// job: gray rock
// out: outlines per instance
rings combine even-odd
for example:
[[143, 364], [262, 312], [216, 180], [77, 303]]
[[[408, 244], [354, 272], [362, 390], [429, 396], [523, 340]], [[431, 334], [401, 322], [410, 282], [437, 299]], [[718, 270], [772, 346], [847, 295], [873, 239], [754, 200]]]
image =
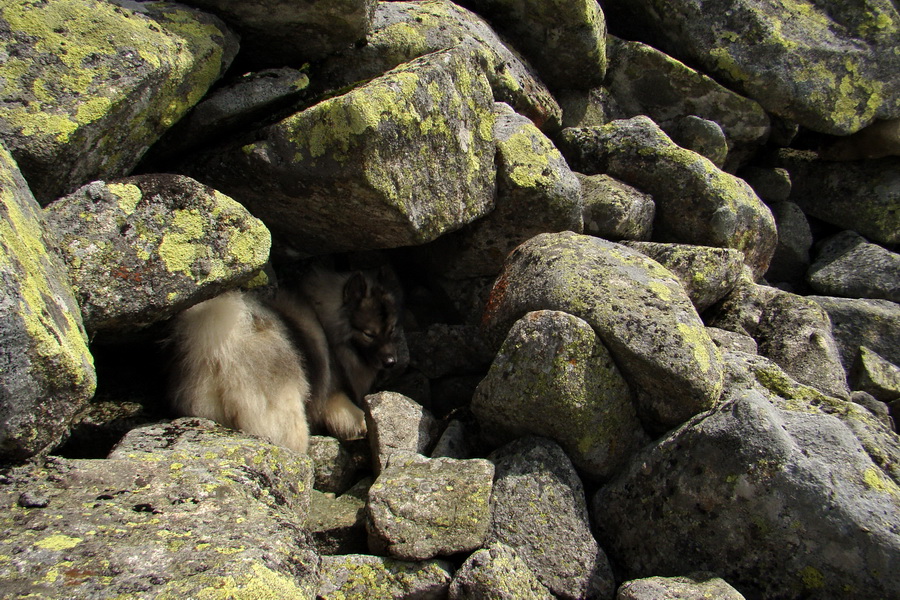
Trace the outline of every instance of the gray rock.
[[758, 347], [755, 339], [747, 335], [714, 327], [707, 327], [707, 331], [716, 346], [725, 351], [738, 351], [750, 354], [758, 354]]
[[865, 346], [861, 345], [858, 360], [852, 373], [853, 388], [870, 394], [880, 401], [888, 403], [900, 399], [900, 366], [886, 360], [878, 354]]
[[775, 219], [778, 233], [778, 242], [769, 268], [765, 274], [766, 280], [775, 283], [788, 283], [796, 287], [804, 286], [807, 271], [811, 263], [810, 252], [813, 242], [813, 238], [809, 223], [801, 208], [796, 203], [785, 201], [783, 202], [771, 202], [769, 206]]
[[438, 440], [441, 425], [426, 409], [409, 398], [393, 392], [380, 392], [369, 395], [364, 398], [369, 441], [372, 450], [373, 464], [376, 474], [381, 472], [393, 454], [399, 451], [406, 451], [426, 455]]
[[867, 161], [836, 163], [819, 160], [814, 153], [789, 150], [780, 150], [776, 158], [776, 164], [790, 171], [792, 183], [791, 201], [797, 203], [807, 214], [842, 228], [855, 231], [873, 242], [885, 244], [895, 244], [900, 242], [900, 158], [893, 157]]
[[872, 395], [864, 391], [859, 390], [851, 392], [851, 401], [863, 407], [871, 413], [883, 426], [887, 430], [896, 431], [895, 423], [891, 415], [892, 410], [889, 404], [878, 400]]
[[94, 182], [49, 205], [45, 211], [48, 224], [59, 238], [59, 247], [68, 267], [88, 331], [116, 332], [140, 329], [173, 316], [186, 307], [246, 282], [259, 273], [268, 259], [271, 240], [268, 230], [242, 206], [230, 198], [185, 176], [159, 174], [130, 177], [112, 182]]
[[769, 119], [762, 107], [755, 101], [741, 96], [719, 84], [714, 80], [656, 49], [642, 43], [611, 38], [610, 47], [610, 65], [607, 84], [625, 118], [646, 114], [681, 145], [702, 154], [720, 166], [724, 163], [724, 155], [719, 162], [691, 145], [682, 144], [676, 132], [683, 118], [709, 121], [718, 125], [720, 137], [723, 133], [727, 144], [726, 153], [733, 152], [736, 164], [765, 141], [769, 133]]
[[561, 133], [560, 147], [574, 169], [586, 173], [607, 173], [652, 195], [655, 203], [654, 240], [733, 248], [743, 252], [746, 263], [758, 277], [767, 269], [776, 244], [775, 222], [769, 210], [758, 198], [746, 182], [720, 170], [706, 158], [676, 145], [658, 126], [644, 115], [596, 128], [566, 129]]
[[332, 494], [312, 490], [310, 498], [309, 531], [317, 551], [322, 555], [340, 555], [366, 553], [367, 549], [366, 518], [366, 498], [372, 479], [367, 477], [345, 493], [336, 497]]
[[813, 301], [797, 295], [779, 291], [766, 302], [760, 319], [755, 337], [758, 344], [758, 353], [772, 360], [799, 382], [810, 386], [828, 395], [849, 400], [846, 371], [843, 367], [828, 315], [820, 306]]
[[675, 577], [651, 577], [629, 581], [622, 584], [617, 591], [616, 600], [707, 600], [713, 598], [717, 600], [744, 600], [744, 596], [722, 579], [711, 573], [693, 573], [687, 576]]
[[789, 172], [785, 169], [753, 166], [742, 167], [738, 172], [738, 176], [745, 180], [752, 187], [759, 197], [763, 200], [772, 208], [774, 203], [783, 202], [788, 200], [792, 186]]
[[513, 548], [500, 543], [494, 543], [470, 555], [455, 574], [449, 590], [448, 600], [550, 600], [554, 598], [547, 589], [538, 580], [529, 567]]
[[484, 71], [483, 52], [472, 43], [417, 59], [342, 95], [332, 97], [258, 132], [258, 141], [214, 150], [189, 169], [196, 176], [240, 201], [299, 252], [311, 254], [413, 245], [426, 242], [486, 215], [493, 207], [495, 187], [494, 143], [492, 132], [494, 103]]
[[598, 85], [603, 81], [607, 66], [606, 49], [606, 24], [604, 15], [599, 5], [592, 0], [554, 0], [549, 2], [540, 0], [462, 0], [461, 4], [465, 5], [488, 18], [535, 66], [543, 79], [553, 88], [589, 88]]
[[484, 50], [488, 65], [485, 70], [496, 100], [513, 106], [516, 111], [532, 120], [541, 130], [554, 131], [560, 127], [561, 110], [553, 96], [528, 63], [517, 53], [509, 49], [493, 29], [480, 17], [447, 0], [426, 0], [409, 2], [379, 2], [376, 7], [373, 29], [364, 46], [340, 54], [325, 61], [323, 66], [316, 70], [317, 75], [339, 87], [380, 75], [402, 63], [429, 53], [454, 47], [465, 40], [473, 41]]
[[569, 233], [539, 235], [522, 245], [512, 254], [494, 287], [486, 309], [484, 322], [493, 336], [503, 339], [514, 322], [528, 312], [545, 309], [566, 312], [586, 320], [607, 348], [636, 396], [638, 413], [644, 427], [655, 430], [666, 430], [715, 405], [721, 392], [722, 373], [717, 351], [681, 285], [668, 270], [635, 250], [597, 238]]
[[44, 226], [42, 212], [11, 156], [0, 143], [0, 304], [0, 346], [2, 353], [0, 372], [0, 460], [19, 460], [32, 456], [60, 441], [74, 416], [93, 396], [96, 386], [96, 376], [86, 334], [65, 266], [54, 251], [56, 240]]
[[547, 310], [528, 313], [514, 324], [487, 375], [478, 387], [470, 407], [478, 419], [482, 435], [496, 446], [529, 434], [552, 439], [562, 447], [574, 464], [593, 478], [607, 479], [647, 440], [636, 414], [630, 390], [610, 354], [588, 323], [567, 313]]
[[875, 298], [900, 302], [900, 254], [892, 252], [876, 244], [868, 243], [863, 237], [852, 231], [845, 231], [822, 242], [818, 247], [819, 254], [806, 275], [810, 286], [821, 295], [860, 298]]
[[[2, 554], [12, 557], [0, 565], [4, 593], [52, 598], [121, 598], [202, 597], [228, 590], [236, 597], [251, 597], [265, 592], [283, 597], [314, 598], [318, 580], [318, 558], [304, 530], [311, 472], [307, 457], [218, 427], [211, 422], [183, 421], [168, 426], [138, 431], [109, 459], [93, 460], [50, 459], [42, 468], [28, 467], [26, 473], [7, 478], [0, 494], [4, 509], [0, 522]], [[28, 508], [17, 501], [24, 494], [33, 500]]]
[[[869, 597], [892, 597], [900, 592], [900, 580], [895, 567], [900, 557], [900, 539], [896, 532], [900, 517], [900, 490], [897, 471], [892, 466], [900, 449], [896, 436], [858, 405], [830, 398], [793, 381], [774, 364], [759, 356], [729, 354], [729, 398], [721, 407], [692, 420], [635, 458], [630, 468], [598, 492], [591, 505], [601, 544], [620, 561], [624, 578], [647, 577], [660, 572], [714, 571], [753, 597], [788, 597], [845, 598], [848, 589], [861, 590]], [[654, 522], [654, 535], [647, 535], [646, 525]]]
[[0, 17], [5, 34], [0, 42], [0, 80], [5, 81], [0, 97], [0, 135], [22, 169], [38, 201], [43, 205], [93, 179], [127, 176], [148, 148], [198, 101], [229, 64], [237, 51], [237, 39], [218, 18], [175, 4], [128, 4], [124, 6], [98, 0], [61, 0], [48, 7], [20, 2], [3, 7]]
[[719, 168], [725, 168], [725, 163], [728, 156], [728, 145], [726, 137], [720, 125], [714, 121], [703, 119], [694, 115], [689, 115], [679, 119], [674, 122], [663, 127], [666, 132], [675, 143], [684, 148], [690, 150], [707, 158]]
[[417, 562], [404, 562], [389, 558], [357, 554], [353, 555], [322, 557], [321, 582], [316, 598], [323, 600], [369, 600], [373, 598], [394, 598], [404, 600], [440, 600], [446, 598], [451, 579], [452, 565], [446, 561], [436, 560]]
[[580, 183], [552, 142], [525, 117], [514, 112], [507, 104], [497, 104], [494, 134], [497, 146], [497, 197], [493, 211], [460, 231], [442, 237], [432, 246], [433, 262], [443, 276], [455, 278], [494, 276], [499, 272], [506, 257], [516, 246], [539, 233], [563, 231], [581, 232], [583, 227]]
[[607, 599], [613, 597], [614, 579], [606, 556], [591, 534], [586, 502], [582, 485], [571, 463], [559, 446], [548, 440], [527, 436], [490, 455], [497, 468], [492, 503], [492, 521], [489, 543], [502, 543], [514, 549], [542, 584], [559, 599]]
[[720, 304], [709, 311], [705, 320], [708, 325], [751, 337], [755, 339], [758, 332], [759, 324], [767, 304], [780, 290], [769, 286], [759, 285], [744, 277], [723, 300]]
[[314, 470], [314, 488], [322, 492], [340, 494], [346, 491], [355, 481], [357, 473], [362, 466], [362, 458], [353, 443], [342, 444], [338, 439], [326, 436], [314, 435], [309, 437], [308, 454], [313, 462]]
[[606, 175], [586, 175], [575, 173], [581, 183], [582, 192], [584, 233], [614, 241], [629, 240], [649, 240], [652, 234], [652, 229], [655, 213], [655, 205], [651, 196], [643, 193], [633, 187]]
[[743, 272], [743, 256], [741, 252], [730, 248], [719, 248], [681, 244], [669, 244], [653, 242], [622, 242], [627, 246], [639, 251], [659, 263], [674, 274], [681, 283], [699, 314], [726, 296], [737, 284]]
[[475, 457], [478, 447], [477, 433], [474, 426], [457, 418], [448, 423], [431, 453], [432, 458], [446, 457], [457, 459], [466, 459]]
[[470, 551], [482, 545], [490, 529], [491, 511], [490, 507], [494, 465], [483, 459], [458, 460], [447, 458], [427, 458], [410, 452], [394, 453], [369, 491], [367, 525], [370, 549], [377, 554], [385, 553], [396, 558], [415, 561]]
[[900, 69], [900, 58], [895, 51], [900, 26], [895, 5], [889, 0], [867, 0], [864, 11], [858, 6], [817, 3], [800, 7], [790, 4], [761, 4], [748, 0], [728, 0], [712, 6], [681, 0], [669, 3], [664, 11], [651, 0], [632, 2], [612, 0], [611, 7], [628, 9], [632, 24], [646, 38], [653, 38], [656, 46], [688, 63], [699, 66], [703, 71], [756, 100], [769, 112], [794, 121], [816, 131], [837, 134], [853, 133], [877, 119], [890, 119], [900, 117], [900, 89], [896, 85], [896, 74]]
[[557, 95], [563, 112], [563, 127], [582, 127], [601, 126], [617, 119], [625, 118], [625, 114], [607, 87], [597, 87], [586, 90], [572, 89], [558, 91]]
[[833, 334], [838, 346], [842, 363], [847, 371], [851, 371], [860, 351], [860, 346], [865, 346], [895, 365], [900, 365], [900, 305], [884, 300], [850, 299], [820, 296], [809, 296], [827, 311], [832, 324]]
[[322, 58], [364, 39], [370, 28], [377, 0], [342, 0], [327, 2], [304, 2], [299, 4], [290, 0], [261, 0], [253, 2], [233, 2], [229, 0], [185, 0], [185, 4], [196, 6], [219, 16], [241, 35], [241, 60], [248, 65], [269, 67], [297, 64]]

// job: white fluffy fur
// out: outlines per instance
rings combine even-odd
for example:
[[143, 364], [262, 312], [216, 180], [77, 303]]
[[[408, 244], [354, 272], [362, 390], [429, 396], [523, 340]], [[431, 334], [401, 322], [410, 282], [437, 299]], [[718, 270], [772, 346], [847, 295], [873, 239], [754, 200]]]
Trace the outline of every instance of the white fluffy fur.
[[279, 320], [270, 310], [249, 296], [236, 292], [229, 292], [190, 308], [179, 315], [175, 329], [174, 339], [181, 354], [181, 372], [172, 393], [174, 406], [181, 414], [209, 418], [226, 426], [263, 437], [274, 443], [302, 452], [307, 452], [309, 432], [305, 407], [311, 392], [302, 359], [289, 341], [289, 335]]

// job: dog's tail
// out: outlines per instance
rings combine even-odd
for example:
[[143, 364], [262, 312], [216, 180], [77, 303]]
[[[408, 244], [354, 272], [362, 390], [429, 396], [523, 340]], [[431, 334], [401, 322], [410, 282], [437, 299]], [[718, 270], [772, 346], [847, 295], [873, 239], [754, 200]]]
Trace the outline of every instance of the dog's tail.
[[302, 451], [306, 451], [308, 436], [305, 409], [309, 388], [302, 362], [277, 317], [250, 296], [237, 292], [230, 292], [187, 309], [176, 320], [172, 340], [176, 348], [177, 364], [171, 390], [172, 405], [179, 414], [213, 419], [226, 426], [264, 437], [276, 443]]

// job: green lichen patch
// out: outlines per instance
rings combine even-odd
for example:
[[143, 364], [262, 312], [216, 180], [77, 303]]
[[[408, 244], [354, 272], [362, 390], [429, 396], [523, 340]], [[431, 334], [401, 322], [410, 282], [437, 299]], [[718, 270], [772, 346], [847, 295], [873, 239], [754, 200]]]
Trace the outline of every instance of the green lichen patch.
[[0, 66], [0, 79], [4, 83], [0, 97], [0, 129], [17, 159], [22, 163], [37, 198], [44, 203], [92, 178], [124, 176], [153, 142], [194, 105], [227, 66], [236, 49], [234, 38], [217, 19], [183, 7], [149, 5], [137, 11], [96, 0], [29, 0], [0, 6], [0, 19], [11, 33], [0, 40], [0, 51], [9, 57]]
[[172, 315], [173, 311], [191, 301], [243, 283], [256, 275], [268, 259], [270, 237], [267, 229], [234, 200], [187, 177], [158, 175], [127, 178], [113, 183], [95, 182], [50, 205], [46, 211], [50, 224], [56, 229], [89, 330], [97, 330], [144, 326]]

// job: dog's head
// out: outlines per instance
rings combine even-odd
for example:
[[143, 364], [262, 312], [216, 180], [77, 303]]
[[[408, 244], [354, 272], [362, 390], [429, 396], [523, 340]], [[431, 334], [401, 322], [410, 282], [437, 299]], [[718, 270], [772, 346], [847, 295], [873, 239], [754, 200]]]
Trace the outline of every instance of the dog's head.
[[381, 370], [393, 368], [397, 362], [397, 347], [398, 325], [400, 309], [397, 296], [383, 284], [381, 272], [377, 278], [357, 273], [348, 279], [343, 291], [344, 303], [351, 327], [351, 342], [360, 355], [370, 367]]

